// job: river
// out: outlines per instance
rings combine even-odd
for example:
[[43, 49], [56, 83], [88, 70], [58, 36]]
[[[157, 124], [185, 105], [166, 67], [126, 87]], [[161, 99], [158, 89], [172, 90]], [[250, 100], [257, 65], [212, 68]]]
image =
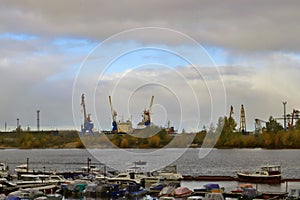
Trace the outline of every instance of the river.
[[[25, 164], [29, 159], [29, 167], [32, 169], [39, 169], [63, 171], [75, 170], [86, 165], [88, 156], [93, 164], [97, 164], [101, 163], [120, 171], [125, 170], [133, 165], [134, 161], [142, 160], [147, 162], [143, 169], [148, 170], [158, 169], [167, 164], [176, 164], [178, 172], [184, 175], [217, 175], [234, 176], [237, 171], [245, 170], [249, 171], [257, 169], [259, 166], [267, 164], [277, 164], [281, 165], [282, 169], [283, 178], [300, 178], [300, 150], [276, 150], [254, 149], [210, 149], [204, 156], [198, 153], [202, 149], [193, 148], [184, 150], [175, 148], [176, 149], [165, 149], [161, 152], [156, 149], [144, 149], [142, 150], [136, 149], [69, 149], [8, 149], [0, 150], [0, 162], [5, 162], [13, 172], [16, 165]], [[276, 186], [262, 185], [257, 185], [257, 187], [267, 190], [285, 191], [286, 184], [280, 184]], [[184, 182], [183, 184], [193, 189], [201, 186], [206, 182]], [[235, 189], [238, 183], [232, 182], [221, 182], [220, 185], [222, 185], [227, 189]], [[289, 183], [291, 186], [300, 188], [299, 183]]]

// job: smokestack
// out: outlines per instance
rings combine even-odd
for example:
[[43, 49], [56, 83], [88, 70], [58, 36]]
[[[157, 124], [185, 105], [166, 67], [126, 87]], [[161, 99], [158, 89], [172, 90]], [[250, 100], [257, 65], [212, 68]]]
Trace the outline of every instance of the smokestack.
[[19, 124], [19, 118], [17, 118], [17, 127], [18, 129], [20, 125]]
[[40, 129], [40, 120], [39, 116], [40, 110], [37, 110], [37, 131], [41, 130]]
[[282, 104], [283, 102], [284, 110], [284, 129], [287, 130], [286, 121], [286, 107], [287, 101], [283, 101]]

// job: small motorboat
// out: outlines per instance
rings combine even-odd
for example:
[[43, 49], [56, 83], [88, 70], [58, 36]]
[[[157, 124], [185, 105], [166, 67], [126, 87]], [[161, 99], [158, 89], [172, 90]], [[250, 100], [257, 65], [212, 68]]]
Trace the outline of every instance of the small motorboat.
[[158, 196], [160, 197], [165, 196], [172, 196], [173, 192], [174, 191], [176, 187], [174, 186], [169, 185], [165, 187], [160, 191]]
[[149, 189], [150, 189], [151, 192], [160, 192], [166, 185], [166, 184], [161, 182], [157, 182], [157, 183], [152, 184]]
[[233, 190], [230, 192], [235, 193], [242, 193], [245, 188], [253, 188], [252, 184], [248, 183], [244, 183], [246, 184], [240, 184], [237, 188], [236, 190]]
[[190, 195], [191, 195], [192, 192], [193, 191], [186, 187], [179, 187], [175, 189], [174, 192], [174, 196], [177, 197], [186, 197]]
[[147, 193], [147, 190], [139, 185], [137, 184], [131, 184], [127, 186], [125, 195], [131, 197], [143, 196], [144, 195]]
[[139, 161], [135, 161], [134, 164], [137, 165], [146, 165], [148, 163], [146, 161], [138, 160]]

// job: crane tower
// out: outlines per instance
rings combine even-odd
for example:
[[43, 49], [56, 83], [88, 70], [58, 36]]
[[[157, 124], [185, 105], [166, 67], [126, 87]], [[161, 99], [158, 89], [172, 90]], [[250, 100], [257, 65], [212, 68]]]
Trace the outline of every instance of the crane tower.
[[81, 99], [81, 105], [83, 109], [84, 121], [83, 126], [82, 124], [81, 131], [80, 136], [81, 136], [87, 132], [91, 133], [90, 134], [90, 135], [94, 135], [93, 130], [92, 130], [94, 126], [94, 125], [91, 120], [90, 115], [91, 114], [87, 114], [86, 109], [85, 101], [85, 97], [84, 94], [82, 94]]
[[118, 131], [117, 118], [116, 120], [117, 116], [117, 112], [113, 109], [112, 103], [111, 96], [109, 96], [109, 101], [111, 110], [112, 120], [112, 131], [113, 133], [117, 133]]
[[151, 116], [152, 108], [154, 99], [154, 95], [153, 97], [152, 95], [149, 108], [144, 110], [143, 115], [143, 121], [145, 126], [149, 126], [151, 123]]
[[294, 124], [294, 120], [297, 119], [299, 119], [299, 115], [300, 111], [295, 109], [293, 109], [293, 111], [291, 115], [291, 122], [289, 124], [289, 128], [293, 128]]
[[262, 131], [263, 127], [261, 123], [262, 123], [266, 124], [267, 122], [267, 121], [256, 118], [255, 119], [255, 133], [258, 134], [262, 134]]
[[240, 120], [240, 130], [244, 135], [246, 132], [246, 123], [245, 112], [244, 107], [245, 106], [241, 105], [241, 109]]

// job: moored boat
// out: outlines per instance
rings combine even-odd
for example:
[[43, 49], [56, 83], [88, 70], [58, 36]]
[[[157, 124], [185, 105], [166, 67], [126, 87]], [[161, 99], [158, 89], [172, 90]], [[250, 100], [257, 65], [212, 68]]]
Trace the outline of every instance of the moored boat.
[[245, 188], [253, 188], [252, 184], [248, 183], [244, 183], [246, 184], [241, 184], [236, 188], [238, 189], [234, 190], [230, 191], [233, 193], [240, 193], [241, 194]]
[[135, 161], [134, 164], [137, 165], [146, 165], [148, 163], [146, 161], [138, 160], [139, 161]]
[[191, 190], [186, 187], [179, 187], [175, 189], [174, 192], [174, 196], [177, 197], [187, 197], [192, 194], [192, 190]]
[[126, 196], [133, 197], [142, 196], [146, 194], [147, 192], [147, 190], [139, 185], [137, 184], [129, 184], [126, 189]]
[[172, 196], [173, 193], [176, 188], [177, 187], [169, 185], [165, 187], [159, 192], [158, 196], [161, 197], [168, 196]]
[[240, 182], [244, 182], [261, 183], [280, 183], [282, 182], [281, 167], [278, 165], [265, 165], [267, 166], [263, 166], [258, 170], [254, 172], [237, 172], [237, 175]]

